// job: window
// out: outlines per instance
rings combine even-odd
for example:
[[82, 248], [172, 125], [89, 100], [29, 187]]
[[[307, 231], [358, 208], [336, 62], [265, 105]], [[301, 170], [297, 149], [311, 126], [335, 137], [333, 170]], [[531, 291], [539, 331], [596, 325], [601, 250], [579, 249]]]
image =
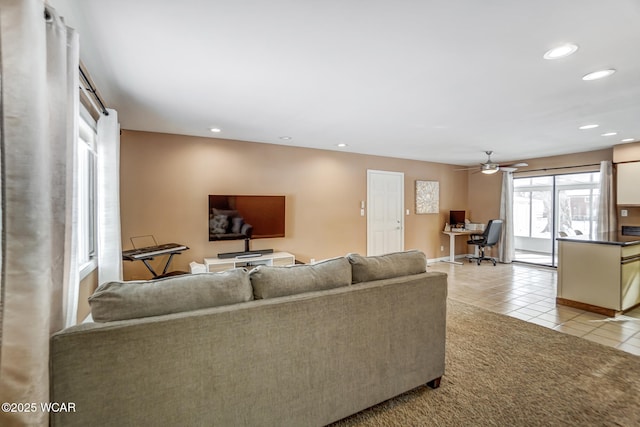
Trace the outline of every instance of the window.
[[599, 188], [600, 172], [589, 172], [560, 175], [552, 175], [529, 178], [514, 178], [514, 228], [515, 260], [553, 266], [557, 265], [557, 237], [583, 234], [591, 237], [596, 231], [598, 216]]
[[96, 144], [97, 135], [96, 128], [96, 123], [86, 111], [81, 107], [77, 156], [78, 166], [78, 260], [81, 279], [96, 267], [97, 229], [96, 225], [97, 221], [96, 215], [97, 211], [96, 205], [97, 201], [96, 192], [97, 163]]
[[[550, 237], [553, 230], [570, 234], [594, 234], [597, 221], [597, 214], [599, 195], [600, 172], [586, 173], [514, 179], [514, 235], [525, 237]], [[552, 208], [555, 203], [557, 213], [554, 217]], [[554, 228], [554, 218], [556, 222]]]
[[550, 222], [552, 219], [551, 210], [551, 206], [553, 183], [553, 177], [549, 176], [548, 177], [526, 178], [514, 179], [514, 235], [526, 237], [549, 237], [552, 229]]

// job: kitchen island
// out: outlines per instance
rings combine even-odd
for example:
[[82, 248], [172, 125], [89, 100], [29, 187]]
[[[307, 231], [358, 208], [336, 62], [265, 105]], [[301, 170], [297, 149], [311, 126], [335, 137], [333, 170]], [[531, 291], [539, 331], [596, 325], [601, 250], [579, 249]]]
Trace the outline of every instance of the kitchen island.
[[640, 236], [626, 234], [624, 228], [622, 232], [604, 232], [590, 238], [586, 236], [570, 236], [557, 238], [558, 244], [558, 267], [557, 304], [570, 306], [610, 316], [614, 316], [640, 305]]

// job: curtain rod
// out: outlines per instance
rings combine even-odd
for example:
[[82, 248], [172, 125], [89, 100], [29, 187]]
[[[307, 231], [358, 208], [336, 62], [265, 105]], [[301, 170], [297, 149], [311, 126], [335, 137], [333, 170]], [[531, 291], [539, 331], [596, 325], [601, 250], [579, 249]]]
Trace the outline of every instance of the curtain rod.
[[104, 104], [98, 94], [96, 90], [91, 83], [85, 74], [81, 67], [79, 66], [80, 76], [85, 86], [89, 86], [84, 89], [87, 91], [93, 96], [98, 103], [101, 109], [101, 112], [108, 117], [109, 113]]
[[[85, 92], [89, 92], [94, 99], [96, 100], [100, 107], [101, 113], [108, 116], [109, 114], [103, 102], [99, 96], [96, 90], [87, 76], [84, 72], [81, 65], [79, 65], [79, 76], [82, 81], [84, 86], [87, 86], [82, 88]], [[55, 19], [61, 20], [64, 24], [64, 20], [58, 16], [54, 8], [47, 4], [44, 4], [44, 18], [46, 22], [51, 22]], [[94, 107], [95, 109], [95, 103], [90, 100]]]
[[550, 168], [532, 169], [519, 171], [515, 171], [513, 172], [514, 174], [521, 173], [533, 172], [544, 171], [559, 170], [566, 169], [581, 168], [595, 166], [600, 166], [600, 163], [594, 163], [596, 164], [577, 165], [573, 166], [557, 167]]

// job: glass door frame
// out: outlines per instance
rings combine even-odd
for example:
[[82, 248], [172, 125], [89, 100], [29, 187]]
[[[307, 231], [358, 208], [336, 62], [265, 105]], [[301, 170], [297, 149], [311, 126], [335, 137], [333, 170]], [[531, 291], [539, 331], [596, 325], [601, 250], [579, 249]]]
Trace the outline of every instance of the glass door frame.
[[[561, 192], [569, 190], [579, 190], [584, 189], [588, 190], [588, 205], [584, 208], [588, 210], [585, 220], [589, 226], [588, 235], [592, 234], [594, 230], [594, 225], [597, 220], [597, 203], [599, 196], [599, 171], [574, 172], [517, 178], [513, 180], [528, 179], [550, 179], [550, 184], [533, 184], [529, 186], [519, 187], [514, 184], [514, 203], [516, 193], [526, 190], [529, 194], [528, 236], [513, 236], [518, 243], [518, 237], [524, 238], [519, 242], [526, 242], [526, 238], [533, 239], [532, 230], [534, 225], [533, 192], [551, 191], [551, 204], [548, 215], [550, 219], [549, 224], [550, 233], [548, 237], [551, 241], [549, 245], [549, 254], [545, 255], [543, 251], [538, 259], [546, 261], [536, 262], [533, 257], [528, 260], [522, 257], [518, 260], [517, 242], [514, 261], [552, 267], [557, 267], [557, 242], [556, 238], [561, 230], [561, 211], [562, 207]], [[570, 177], [572, 175], [590, 175], [590, 179], [586, 181], [575, 180], [576, 182], [563, 185], [560, 181], [564, 178]], [[571, 204], [571, 197], [569, 194], [568, 213], [569, 222], [573, 222], [574, 208]]]

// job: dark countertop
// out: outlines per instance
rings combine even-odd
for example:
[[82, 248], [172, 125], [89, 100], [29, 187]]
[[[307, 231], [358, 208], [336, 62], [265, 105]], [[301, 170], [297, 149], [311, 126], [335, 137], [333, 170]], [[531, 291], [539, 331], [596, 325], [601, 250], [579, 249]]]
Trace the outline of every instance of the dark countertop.
[[636, 235], [629, 235], [623, 234], [619, 231], [613, 231], [609, 232], [597, 233], [594, 237], [590, 238], [586, 235], [581, 235], [561, 237], [556, 238], [559, 241], [566, 241], [582, 243], [587, 243], [602, 244], [624, 246], [630, 246], [640, 244], [640, 236]]

